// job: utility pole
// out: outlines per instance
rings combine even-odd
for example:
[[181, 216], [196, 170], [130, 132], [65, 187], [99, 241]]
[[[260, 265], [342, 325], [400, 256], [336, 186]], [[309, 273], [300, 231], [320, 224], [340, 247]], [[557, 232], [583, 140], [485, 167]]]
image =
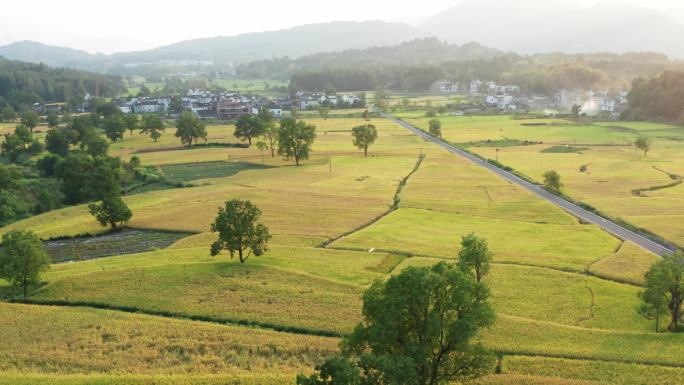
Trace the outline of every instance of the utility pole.
[[329, 173], [332, 173], [332, 154], [329, 154]]
[[500, 149], [498, 148], [496, 148], [496, 160], [498, 164], [499, 161], [499, 153]]

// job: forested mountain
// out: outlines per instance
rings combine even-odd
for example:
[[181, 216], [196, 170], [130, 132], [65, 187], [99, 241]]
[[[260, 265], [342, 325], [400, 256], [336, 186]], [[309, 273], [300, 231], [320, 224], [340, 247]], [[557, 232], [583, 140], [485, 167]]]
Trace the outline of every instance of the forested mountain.
[[87, 94], [98, 97], [106, 97], [118, 95], [123, 89], [123, 84], [121, 78], [117, 76], [112, 76], [77, 70], [49, 67], [44, 64], [34, 64], [17, 61], [4, 60], [0, 58], [0, 109], [8, 104], [17, 110], [24, 110], [34, 103], [39, 101], [56, 102], [72, 102], [77, 103]]
[[571, 55], [558, 53], [531, 55], [520, 55], [513, 53], [504, 53], [474, 44], [462, 46], [451, 46], [433, 39], [424, 39], [392, 47], [348, 51], [337, 54], [314, 55], [295, 60], [279, 59], [249, 63], [238, 67], [238, 73], [248, 77], [267, 73], [280, 75], [292, 73], [291, 88], [318, 91], [334, 90], [345, 91], [379, 88], [410, 91], [426, 91], [436, 80], [445, 79], [465, 84], [472, 80], [491, 80], [503, 83], [520, 85], [525, 92], [551, 95], [561, 88], [572, 89], [606, 88], [617, 90], [630, 88], [632, 80], [638, 77], [652, 77], [665, 70], [679, 68], [684, 69], [684, 63], [671, 60], [663, 54], [649, 53], [628, 53], [624, 54], [604, 53]]
[[235, 72], [240, 76], [247, 78], [272, 78], [287, 79], [295, 73], [300, 71], [320, 69], [326, 67], [334, 68], [355, 67], [372, 67], [392, 65], [410, 66], [431, 65], [442, 63], [448, 61], [461, 61], [492, 58], [502, 54], [503, 52], [473, 43], [461, 45], [451, 45], [436, 38], [426, 38], [409, 41], [398, 45], [346, 50], [337, 52], [321, 53], [294, 58], [288, 57], [251, 62], [238, 65]]

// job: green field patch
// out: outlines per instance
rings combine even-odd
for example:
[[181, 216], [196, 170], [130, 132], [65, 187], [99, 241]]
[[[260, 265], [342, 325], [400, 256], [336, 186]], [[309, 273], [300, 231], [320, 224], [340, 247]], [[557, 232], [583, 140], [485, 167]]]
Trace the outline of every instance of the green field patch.
[[501, 139], [497, 140], [493, 140], [473, 141], [465, 143], [454, 144], [458, 146], [471, 147], [497, 147], [495, 148], [507, 147], [526, 146], [533, 145], [542, 144], [542, 142], [537, 142], [528, 140], [508, 139]]
[[[492, 302], [497, 312], [501, 314], [571, 326], [589, 328], [630, 331], [652, 331], [653, 322], [645, 319], [635, 310], [639, 302], [637, 295], [640, 289], [633, 286], [612, 282], [577, 273], [570, 273], [543, 268], [505, 264], [494, 264], [484, 280], [491, 290]], [[432, 258], [414, 257], [404, 261], [394, 271], [398, 272], [410, 266], [431, 266], [443, 260]]]
[[617, 252], [602, 259], [591, 265], [588, 270], [592, 274], [604, 278], [620, 282], [624, 282], [637, 285], [643, 285], [645, 278], [645, 274], [653, 264], [660, 260], [660, 257], [645, 250], [633, 243], [629, 242], [624, 242]]
[[344, 237], [330, 245], [333, 247], [341, 247], [399, 252], [406, 254], [453, 258], [458, 254], [461, 236], [473, 232], [486, 239], [495, 255], [494, 260], [500, 262], [510, 262], [541, 266], [545, 266], [583, 272], [588, 265], [605, 256], [612, 254], [619, 244], [617, 240], [595, 226], [543, 224], [489, 218], [425, 210], [402, 208], [385, 217], [373, 225], [362, 230]]
[[542, 153], [580, 153], [583, 151], [585, 151], [589, 149], [586, 147], [578, 147], [567, 145], [556, 145], [558, 146], [554, 146], [546, 148], [540, 151]]
[[269, 166], [249, 163], [237, 162], [227, 162], [220, 161], [216, 162], [185, 163], [159, 166], [162, 176], [167, 180], [173, 182], [186, 182], [203, 179], [219, 178], [230, 177], [242, 171], [251, 170], [258, 170], [270, 168]]
[[211, 263], [160, 266], [147, 268], [120, 269], [114, 274], [106, 270], [53, 281], [36, 292], [32, 299], [38, 301], [59, 301], [135, 309], [153, 313], [167, 313], [190, 318], [197, 316], [218, 321], [272, 325], [284, 330], [288, 329], [335, 332], [348, 332], [360, 320], [361, 288], [304, 274], [259, 265], [219, 262]]

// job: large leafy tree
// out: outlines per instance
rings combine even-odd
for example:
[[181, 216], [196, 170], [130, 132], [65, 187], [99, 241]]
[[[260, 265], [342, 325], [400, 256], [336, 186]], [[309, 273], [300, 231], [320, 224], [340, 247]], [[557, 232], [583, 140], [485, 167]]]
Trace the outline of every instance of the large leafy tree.
[[316, 138], [315, 125], [306, 124], [304, 121], [297, 121], [291, 118], [285, 118], [280, 121], [280, 128], [278, 132], [278, 154], [285, 156], [288, 160], [294, 158], [297, 165], [300, 165], [300, 161], [308, 159], [311, 146]]
[[105, 117], [102, 124], [106, 135], [112, 142], [116, 142], [121, 139], [123, 139], [124, 134], [127, 129], [127, 123], [122, 113], [116, 112]]
[[144, 116], [143, 121], [141, 132], [145, 134], [149, 134], [155, 143], [161, 136], [164, 129], [164, 124], [160, 116], [155, 114], [149, 114]]
[[104, 197], [100, 202], [88, 204], [89, 211], [102, 226], [110, 225], [112, 229], [116, 228], [118, 224], [127, 223], [132, 217], [132, 212], [121, 198], [120, 196], [116, 195]]
[[278, 127], [277, 127], [274, 115], [266, 108], [262, 108], [259, 112], [258, 117], [263, 127], [263, 133], [264, 141], [260, 141], [257, 145], [263, 149], [269, 149], [272, 157], [275, 157], [276, 145], [278, 141]]
[[483, 277], [489, 272], [490, 265], [492, 258], [492, 254], [489, 250], [488, 245], [486, 240], [478, 238], [474, 233], [471, 233], [462, 237], [461, 246], [458, 256], [458, 265], [461, 270], [468, 273], [474, 273], [477, 282], [480, 282]]
[[31, 133], [32, 133], [34, 128], [39, 124], [39, 118], [37, 114], [32, 111], [28, 111], [22, 115], [20, 121], [22, 125], [26, 126]]
[[12, 287], [22, 289], [24, 297], [27, 297], [29, 289], [40, 282], [40, 275], [49, 268], [50, 261], [48, 256], [43, 247], [43, 243], [33, 231], [12, 231], [3, 235], [2, 240], [2, 251], [0, 251], [0, 276], [8, 281]]
[[15, 111], [10, 105], [4, 107], [0, 113], [0, 119], [4, 122], [13, 122], [17, 119], [17, 115]]
[[133, 136], [133, 132], [136, 130], [140, 129], [140, 124], [141, 124], [139, 115], [133, 114], [125, 114], [124, 118], [126, 122], [126, 128], [130, 133], [131, 136]]
[[243, 115], [238, 118], [235, 127], [234, 136], [239, 139], [248, 141], [249, 145], [253, 144], [252, 143], [252, 139], [257, 137], [263, 135], [265, 130], [264, 126], [258, 116], [250, 115]]
[[211, 245], [211, 255], [214, 256], [219, 254], [223, 250], [228, 250], [232, 258], [236, 252], [241, 263], [244, 263], [251, 255], [260, 256], [267, 250], [267, 244], [271, 237], [267, 226], [259, 222], [261, 215], [261, 211], [248, 200], [243, 200], [233, 199], [226, 202], [225, 207], [220, 208], [214, 223], [211, 226], [211, 231], [218, 233], [219, 239]]
[[363, 125], [357, 126], [352, 129], [353, 144], [364, 151], [364, 156], [367, 157], [369, 145], [370, 146], [376, 142], [377, 136], [377, 130], [375, 126], [370, 124]]
[[684, 255], [680, 252], [675, 253], [677, 254], [664, 256], [662, 260], [653, 265], [646, 275], [645, 290], [642, 292], [641, 297], [648, 309], [650, 306], [650, 313], [654, 314], [659, 321], [660, 312], [665, 308], [669, 309], [671, 320], [667, 330], [675, 332], [679, 330], [679, 326], [682, 316], [682, 306], [684, 303]]
[[431, 267], [410, 267], [384, 281], [376, 281], [363, 295], [363, 313], [364, 319], [342, 343], [344, 356], [331, 359], [318, 368], [320, 372], [309, 377], [299, 376], [297, 382], [301, 385], [343, 384], [436, 385], [457, 382], [483, 375], [493, 368], [494, 356], [481, 346], [472, 342], [482, 328], [492, 325], [495, 317], [493, 309], [488, 303], [489, 291], [486, 286], [475, 281], [473, 276], [451, 265], [441, 263]]
[[181, 139], [182, 143], [188, 146], [192, 146], [193, 141], [207, 137], [207, 133], [205, 125], [197, 116], [190, 111], [183, 111], [180, 115], [176, 123], [177, 130], [176, 131], [175, 136]]
[[441, 121], [437, 119], [431, 119], [429, 122], [429, 133], [434, 136], [441, 138], [442, 134], [441, 128], [442, 129]]
[[561, 178], [560, 174], [554, 170], [548, 170], [543, 175], [543, 182], [545, 187], [550, 190], [555, 192], [559, 192], [561, 187], [562, 187]]

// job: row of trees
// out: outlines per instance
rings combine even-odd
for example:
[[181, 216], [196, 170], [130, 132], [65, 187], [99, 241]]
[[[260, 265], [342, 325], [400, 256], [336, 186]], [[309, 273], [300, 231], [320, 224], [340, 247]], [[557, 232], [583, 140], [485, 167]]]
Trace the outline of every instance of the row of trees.
[[684, 123], [684, 71], [665, 71], [659, 75], [650, 79], [641, 78], [635, 79], [628, 97], [629, 109], [624, 113], [624, 117], [630, 119], [667, 121]]
[[86, 94], [99, 97], [112, 97], [124, 91], [123, 82], [120, 77], [100, 74], [90, 72], [60, 68], [51, 68], [43, 64], [34, 64], [16, 61], [5, 60], [0, 58], [0, 110], [7, 106], [11, 106], [16, 111], [28, 111], [33, 103], [47, 101], [65, 102], [75, 104], [81, 104]]

